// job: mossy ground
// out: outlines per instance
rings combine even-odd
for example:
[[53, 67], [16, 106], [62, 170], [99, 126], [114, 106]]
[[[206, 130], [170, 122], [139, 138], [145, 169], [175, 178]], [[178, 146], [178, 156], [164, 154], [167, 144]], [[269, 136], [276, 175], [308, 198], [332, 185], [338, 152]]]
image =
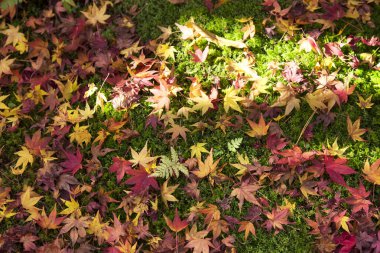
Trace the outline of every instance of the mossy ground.
[[[235, 0], [223, 5], [210, 14], [204, 6], [202, 0], [196, 0], [180, 5], [174, 5], [164, 0], [126, 0], [111, 11], [122, 14], [134, 4], [139, 6], [140, 12], [134, 19], [138, 33], [142, 41], [157, 38], [161, 33], [157, 26], [172, 26], [176, 23], [184, 24], [191, 16], [200, 25], [209, 31], [229, 39], [240, 39], [242, 25], [237, 19], [251, 16], [258, 29], [256, 36], [246, 42], [256, 58], [255, 68], [260, 75], [267, 71], [267, 63], [271, 61], [296, 61], [305, 69], [311, 69], [315, 64], [314, 54], [303, 53], [301, 58], [296, 42], [298, 37], [288, 41], [284, 40], [280, 34], [270, 39], [263, 34], [261, 22], [267, 15], [262, 9], [259, 1]], [[372, 93], [373, 108], [365, 111], [361, 110], [355, 103], [359, 101], [356, 95], [349, 96], [349, 103], [333, 109], [337, 120], [325, 129], [321, 124], [315, 127], [312, 142], [301, 140], [299, 146], [305, 150], [320, 150], [328, 139], [332, 143], [336, 137], [341, 146], [349, 146], [347, 153], [350, 166], [359, 172], [362, 168], [363, 161], [368, 158], [371, 162], [380, 157], [380, 73], [363, 65], [353, 72], [357, 78], [353, 81], [356, 86], [356, 92], [366, 97]], [[237, 252], [312, 252], [314, 238], [308, 234], [309, 229], [302, 217], [313, 217], [313, 209], [297, 208], [292, 218], [293, 224], [286, 226], [285, 230], [276, 235], [267, 232], [261, 228], [257, 228], [255, 239], [251, 235], [245, 243], [242, 232], [237, 234]], [[221, 85], [228, 85], [229, 74], [225, 69], [227, 59], [239, 59], [242, 51], [225, 47], [219, 48], [210, 45], [209, 61], [199, 64], [192, 62], [188, 52], [191, 48], [189, 42], [174, 38], [171, 42], [177, 50], [176, 58], [169, 62], [175, 66], [175, 73], [179, 82], [186, 88], [191, 82], [185, 78], [194, 75], [206, 86], [211, 84], [214, 77], [221, 77]], [[145, 121], [152, 108], [143, 103], [128, 111], [129, 127], [139, 132], [140, 136], [119, 144], [109, 137], [103, 146], [117, 149], [100, 159], [105, 169], [109, 168], [115, 155], [125, 157], [132, 147], [136, 150], [140, 150], [147, 140], [153, 154], [169, 154], [171, 146], [162, 144], [162, 136], [157, 135], [157, 131], [145, 127]], [[177, 153], [189, 157], [189, 146], [199, 142], [206, 142], [208, 148], [213, 148], [215, 156], [221, 158], [220, 164], [236, 162], [236, 155], [227, 150], [226, 142], [235, 138], [246, 138], [246, 128], [233, 131], [228, 131], [226, 135], [220, 130], [212, 130], [208, 129], [188, 135], [187, 143], [181, 139], [176, 142]], [[306, 102], [302, 102], [301, 110], [293, 113], [280, 124], [286, 135], [292, 142], [296, 142], [303, 127], [312, 113]], [[339, 36], [329, 32], [323, 34], [322, 42], [336, 41], [337, 37], [352, 33], [368, 36], [379, 34], [380, 20], [379, 6], [375, 8], [372, 18], [377, 25], [375, 29], [357, 29], [357, 24], [353, 20]], [[346, 120], [347, 114], [352, 120], [362, 116], [361, 126], [371, 128], [366, 137], [367, 142], [352, 143], [346, 131]], [[201, 196], [208, 203], [213, 203], [226, 197], [225, 188], [232, 188], [231, 183], [228, 182], [212, 187], [207, 183], [200, 183]], [[124, 112], [115, 111], [110, 104], [107, 104], [104, 112], [96, 114], [94, 118], [88, 121], [93, 136], [104, 126], [102, 122], [111, 116], [119, 120]], [[12, 154], [17, 151], [24, 140], [24, 129], [22, 125], [18, 131], [1, 136], [0, 147], [7, 147], [7, 153]], [[117, 184], [115, 176], [104, 169], [101, 183], [94, 187], [112, 191], [111, 196], [117, 196], [127, 189], [126, 185]], [[254, 148], [254, 141], [248, 141], [246, 145], [239, 148], [239, 152], [255, 157], [266, 165], [268, 155], [265, 150]], [[176, 195], [179, 201], [171, 204], [171, 208], [178, 208], [180, 213], [187, 213], [192, 205], [196, 204], [195, 200], [189, 198], [182, 192]], [[278, 193], [264, 188], [258, 191], [273, 205], [283, 204], [283, 198]], [[205, 121], [214, 120], [220, 115], [216, 112], [207, 115], [207, 118], [192, 117], [180, 124], [191, 129], [190, 125], [200, 120]], [[242, 218], [247, 210], [246, 205], [240, 214], [237, 203], [233, 203], [230, 209], [223, 214]], [[20, 186], [33, 184], [35, 173], [26, 173], [16, 182]], [[163, 234], [165, 225], [164, 218], [160, 217], [151, 228], [153, 233]], [[174, 111], [184, 105], [182, 99], [174, 99], [171, 106]], [[351, 70], [342, 64], [339, 74], [343, 78]], [[1, 164], [8, 164], [14, 162], [14, 157], [1, 157]], [[14, 225], [15, 219], [10, 219], [0, 226], [2, 231], [8, 228], [10, 222]], [[274, 91], [265, 98], [269, 102], [274, 101], [277, 95]], [[223, 172], [233, 177], [235, 170], [227, 166]], [[80, 172], [78, 177], [80, 181], [85, 182], [89, 180], [85, 174]], [[122, 215], [116, 204], [111, 204], [110, 210]], [[44, 197], [47, 206], [53, 206], [54, 200]], [[303, 206], [306, 200], [300, 199], [295, 205]], [[3, 183], [15, 186], [14, 179]], [[379, 57], [379, 51], [373, 50], [372, 53]], [[112, 37], [112, 27], [106, 35]], [[7, 173], [2, 171], [2, 177], [7, 179]], [[358, 48], [364, 52], [368, 52], [368, 48]], [[347, 182], [359, 180], [355, 176]], [[12, 106], [12, 101], [8, 99], [8, 106]], [[82, 199], [81, 205], [89, 201]], [[200, 46], [207, 42], [199, 41]], [[100, 81], [95, 78], [89, 82]], [[270, 80], [274, 86], [276, 80]]]

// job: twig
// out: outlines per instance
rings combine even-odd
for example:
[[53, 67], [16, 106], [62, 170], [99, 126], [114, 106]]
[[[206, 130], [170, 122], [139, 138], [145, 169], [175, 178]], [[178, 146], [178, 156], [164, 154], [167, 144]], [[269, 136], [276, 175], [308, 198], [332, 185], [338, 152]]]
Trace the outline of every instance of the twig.
[[296, 145], [297, 145], [305, 131], [316, 112], [315, 109], [308, 119], [303, 128], [295, 144]]

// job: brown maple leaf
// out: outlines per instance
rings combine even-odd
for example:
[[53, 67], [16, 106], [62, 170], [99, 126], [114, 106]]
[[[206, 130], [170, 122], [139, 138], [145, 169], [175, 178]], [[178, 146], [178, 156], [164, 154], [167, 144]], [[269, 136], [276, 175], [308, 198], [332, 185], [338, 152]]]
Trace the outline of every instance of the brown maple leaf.
[[167, 133], [172, 133], [171, 141], [177, 139], [180, 135], [186, 142], [186, 132], [190, 132], [188, 131], [190, 130], [185, 127], [178, 125], [174, 123], [174, 124], [171, 125], [172, 127], [164, 132]]
[[276, 234], [280, 231], [278, 230], [283, 230], [283, 225], [286, 225], [291, 223], [288, 221], [288, 217], [290, 213], [289, 210], [290, 209], [285, 209], [275, 208], [277, 209], [273, 209], [270, 213], [269, 211], [264, 213], [267, 216], [268, 220], [264, 222], [264, 225], [269, 232], [272, 228], [275, 229], [275, 234]]
[[358, 118], [353, 124], [351, 120], [348, 115], [347, 117], [347, 130], [350, 137], [355, 141], [365, 141], [365, 140], [361, 138], [361, 135], [368, 131], [365, 129], [360, 129], [360, 120], [362, 119]]

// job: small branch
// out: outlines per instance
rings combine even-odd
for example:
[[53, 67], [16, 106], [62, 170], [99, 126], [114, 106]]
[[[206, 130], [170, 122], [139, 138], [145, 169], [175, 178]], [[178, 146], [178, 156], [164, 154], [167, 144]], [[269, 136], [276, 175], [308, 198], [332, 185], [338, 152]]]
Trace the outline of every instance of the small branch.
[[297, 145], [305, 131], [316, 112], [315, 109], [308, 119], [303, 128], [298, 138], [296, 143], [294, 144]]

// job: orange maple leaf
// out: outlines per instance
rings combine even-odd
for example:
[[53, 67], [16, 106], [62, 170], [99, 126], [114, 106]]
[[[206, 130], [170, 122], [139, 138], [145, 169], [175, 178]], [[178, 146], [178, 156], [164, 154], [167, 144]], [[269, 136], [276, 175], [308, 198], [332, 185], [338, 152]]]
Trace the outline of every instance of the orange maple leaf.
[[264, 120], [262, 113], [261, 115], [258, 123], [252, 122], [251, 120], [247, 119], [248, 122], [251, 128], [251, 130], [245, 133], [247, 134], [251, 137], [259, 137], [267, 135], [270, 124], [271, 123], [266, 124]]

